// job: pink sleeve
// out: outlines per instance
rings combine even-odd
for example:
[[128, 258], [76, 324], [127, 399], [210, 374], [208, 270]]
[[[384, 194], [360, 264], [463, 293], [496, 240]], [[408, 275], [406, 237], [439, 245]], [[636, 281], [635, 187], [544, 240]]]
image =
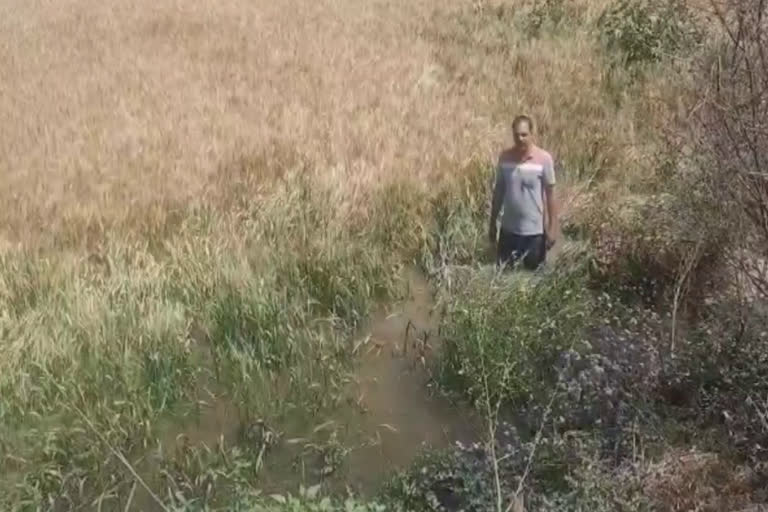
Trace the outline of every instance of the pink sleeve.
[[541, 163], [543, 167], [543, 172], [542, 179], [544, 184], [551, 186], [556, 184], [556, 178], [554, 168], [554, 163], [551, 154], [547, 152], [543, 152], [541, 156]]

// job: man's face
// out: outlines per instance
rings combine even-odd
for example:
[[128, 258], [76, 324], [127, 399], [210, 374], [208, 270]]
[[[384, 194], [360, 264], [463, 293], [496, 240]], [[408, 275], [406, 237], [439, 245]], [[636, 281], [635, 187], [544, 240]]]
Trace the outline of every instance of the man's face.
[[515, 144], [518, 148], [525, 150], [529, 149], [531, 145], [531, 137], [530, 128], [527, 122], [523, 121], [513, 128], [513, 136]]

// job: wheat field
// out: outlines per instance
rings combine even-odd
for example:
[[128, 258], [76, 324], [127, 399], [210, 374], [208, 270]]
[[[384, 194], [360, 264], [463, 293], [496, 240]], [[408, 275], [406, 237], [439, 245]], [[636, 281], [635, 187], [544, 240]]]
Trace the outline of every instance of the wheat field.
[[[564, 159], [596, 140], [607, 147], [595, 150], [607, 154], [637, 138], [632, 114], [616, 119], [596, 93], [601, 71], [590, 39], [516, 41], [516, 53], [502, 50], [503, 36], [494, 25], [456, 26], [462, 10], [472, 9], [463, 2], [406, 1], [296, 0], [277, 2], [234, 0], [213, 3], [200, 0], [151, 2], [27, 1], [2, 2], [0, 46], [0, 171], [3, 177], [0, 224], [4, 246], [50, 244], [53, 239], [76, 244], [111, 226], [133, 229], [168, 221], [169, 211], [227, 195], [234, 180], [246, 181], [254, 188], [276, 170], [302, 159], [315, 172], [341, 183], [350, 202], [360, 207], [359, 189], [397, 176], [433, 178], [474, 157], [491, 162], [508, 138], [508, 122], [515, 113], [526, 111], [538, 117], [545, 145]], [[492, 21], [499, 4], [513, 14], [526, 6], [522, 2], [478, 3]], [[260, 162], [247, 178], [236, 173], [237, 163], [245, 158]], [[490, 47], [486, 50], [462, 42], [470, 34]], [[580, 126], [568, 121], [581, 116]]]
[[202, 201], [223, 182], [232, 163], [245, 156], [263, 159], [265, 172], [287, 154], [297, 154], [311, 162], [316, 172], [330, 172], [351, 187], [397, 173], [426, 175], [444, 160], [460, 160], [479, 150], [488, 153], [498, 142], [491, 123], [477, 114], [473, 98], [458, 93], [450, 82], [435, 82], [430, 74], [437, 61], [431, 44], [418, 30], [434, 6], [431, 2], [243, 1], [210, 2], [193, 0], [156, 2], [20, 1], [3, 2], [0, 53], [0, 116], [0, 170], [4, 178], [1, 225], [6, 242], [17, 243], [47, 235], [69, 223], [95, 218], [111, 222], [132, 219], [139, 222], [148, 208]]

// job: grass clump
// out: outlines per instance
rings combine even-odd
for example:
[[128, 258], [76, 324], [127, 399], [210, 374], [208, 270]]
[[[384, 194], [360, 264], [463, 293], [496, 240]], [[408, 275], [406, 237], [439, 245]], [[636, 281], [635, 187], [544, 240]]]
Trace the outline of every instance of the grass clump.
[[672, 57], [679, 58], [701, 39], [701, 33], [697, 26], [692, 12], [685, 0], [617, 0], [604, 11], [597, 21], [596, 26], [607, 49], [621, 64], [629, 68], [657, 63]]
[[[117, 494], [129, 492], [126, 470], [109, 447], [136, 457], [159, 441], [158, 425], [166, 418], [195, 409], [193, 405], [213, 392], [235, 402], [245, 426], [263, 417], [275, 423], [294, 410], [311, 417], [318, 411], [338, 403], [351, 355], [348, 336], [376, 298], [393, 290], [395, 268], [390, 257], [357, 243], [344, 243], [332, 237], [313, 237], [313, 250], [297, 254], [278, 239], [273, 253], [261, 259], [250, 244], [267, 233], [260, 224], [241, 226], [238, 241], [223, 240], [216, 230], [228, 220], [219, 216], [206, 224], [190, 219], [189, 225], [196, 230], [194, 239], [181, 236], [166, 241], [162, 260], [143, 246], [134, 247], [115, 241], [105, 246], [100, 263], [81, 267], [72, 261], [28, 260], [23, 253], [3, 256], [2, 330], [16, 341], [9, 345], [0, 379], [0, 431], [2, 435], [0, 468], [16, 476], [0, 482], [0, 503], [8, 508], [33, 503], [67, 502], [76, 505], [94, 500], [117, 485]], [[95, 431], [103, 434], [104, 442], [94, 442]]]
[[526, 401], [539, 396], [552, 386], [556, 375], [554, 365], [559, 355], [571, 348], [579, 349], [583, 340], [583, 330], [590, 311], [590, 300], [584, 290], [583, 272], [576, 269], [560, 269], [533, 275], [514, 274], [498, 275], [491, 272], [479, 272], [453, 284], [447, 292], [445, 316], [441, 331], [444, 343], [439, 369], [440, 378], [448, 388], [461, 391], [474, 401], [488, 398], [492, 403]]
[[570, 0], [545, 0], [535, 2], [533, 7], [526, 18], [526, 28], [528, 33], [533, 37], [541, 37], [542, 35], [560, 32], [565, 27], [571, 28], [577, 26], [585, 21], [587, 6], [581, 2]]
[[273, 495], [270, 502], [263, 500], [249, 509], [253, 512], [383, 512], [390, 510], [387, 506], [374, 502], [366, 502], [350, 497], [342, 500], [319, 496], [319, 485], [308, 489], [300, 488], [298, 495]]
[[472, 162], [460, 170], [454, 179], [446, 182], [436, 190], [429, 203], [429, 217], [428, 231], [421, 249], [421, 265], [428, 275], [436, 275], [450, 265], [465, 265], [486, 259], [487, 239], [484, 234], [487, 223], [486, 199], [490, 193], [490, 179], [494, 171], [490, 168], [477, 162]]

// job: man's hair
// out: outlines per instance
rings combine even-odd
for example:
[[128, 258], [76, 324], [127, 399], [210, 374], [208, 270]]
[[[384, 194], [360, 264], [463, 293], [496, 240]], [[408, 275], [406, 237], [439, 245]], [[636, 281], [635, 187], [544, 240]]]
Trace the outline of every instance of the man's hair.
[[519, 127], [520, 123], [526, 122], [531, 132], [535, 131], [534, 130], [534, 124], [532, 119], [528, 115], [519, 115], [514, 118], [512, 122], [512, 126], [513, 130]]

